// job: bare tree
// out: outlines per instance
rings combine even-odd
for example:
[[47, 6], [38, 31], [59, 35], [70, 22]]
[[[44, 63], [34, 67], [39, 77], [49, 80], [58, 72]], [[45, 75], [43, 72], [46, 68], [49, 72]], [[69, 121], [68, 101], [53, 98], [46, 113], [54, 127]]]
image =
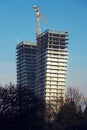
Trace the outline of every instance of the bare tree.
[[80, 90], [72, 87], [70, 87], [67, 89], [66, 102], [67, 103], [74, 102], [74, 103], [78, 112], [79, 108], [80, 109], [82, 110], [85, 104], [85, 99], [81, 92], [79, 91]]

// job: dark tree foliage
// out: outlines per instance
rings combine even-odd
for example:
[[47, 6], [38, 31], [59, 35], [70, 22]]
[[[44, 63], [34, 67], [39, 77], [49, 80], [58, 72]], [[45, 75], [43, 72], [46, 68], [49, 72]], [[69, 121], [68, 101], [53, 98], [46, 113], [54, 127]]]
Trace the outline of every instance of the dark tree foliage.
[[82, 101], [83, 97], [79, 91], [73, 88], [69, 88], [67, 95], [68, 98], [66, 99], [66, 103], [64, 104], [60, 110], [56, 115], [56, 117], [54, 123], [55, 124], [55, 128], [59, 130], [80, 130], [84, 129], [82, 130], [87, 130], [87, 108], [86, 106], [84, 110], [83, 107], [83, 105], [87, 105], [83, 103], [85, 102], [84, 101], [83, 99]]
[[87, 130], [87, 102], [85, 105], [85, 109], [82, 109], [83, 101], [77, 100], [81, 98], [80, 92], [79, 94], [78, 91], [77, 91], [73, 89], [73, 90], [68, 91], [68, 100], [62, 105], [60, 110], [56, 113], [52, 113], [54, 118], [54, 120], [50, 122], [51, 121], [47, 122], [45, 118], [49, 115], [49, 111], [45, 111], [45, 106], [42, 100], [35, 96], [34, 93], [25, 86], [22, 88], [19, 86], [17, 87], [11, 84], [8, 86], [4, 87], [0, 87], [0, 130], [83, 130]]
[[43, 110], [44, 106], [42, 102], [42, 101], [35, 97], [34, 93], [27, 88], [29, 87], [25, 87], [21, 89], [20, 85], [19, 87], [15, 87], [11, 85], [9, 86], [4, 88], [0, 87], [0, 130], [29, 130], [27, 129], [36, 130], [34, 129], [39, 130], [44, 129], [44, 112]]

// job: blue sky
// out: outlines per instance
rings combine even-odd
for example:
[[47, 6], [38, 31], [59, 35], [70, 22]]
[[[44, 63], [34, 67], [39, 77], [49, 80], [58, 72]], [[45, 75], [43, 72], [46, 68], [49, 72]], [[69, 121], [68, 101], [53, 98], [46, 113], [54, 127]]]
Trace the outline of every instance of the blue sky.
[[36, 33], [36, 14], [34, 10], [33, 11], [33, 6], [36, 5], [40, 7], [42, 13], [48, 21], [48, 25], [46, 25], [41, 19], [41, 30], [42, 32], [49, 28], [50, 29], [64, 30], [69, 32], [69, 45], [68, 43], [69, 49], [69, 59], [68, 63], [67, 80], [67, 86], [71, 86], [79, 88], [83, 93], [87, 94], [87, 53], [86, 55], [87, 47], [87, 0], [50, 0], [52, 1], [46, 0], [1, 0], [0, 3], [0, 85], [8, 84], [11, 80], [14, 83], [16, 83], [16, 51], [17, 39], [19, 39], [19, 41], [35, 41]]

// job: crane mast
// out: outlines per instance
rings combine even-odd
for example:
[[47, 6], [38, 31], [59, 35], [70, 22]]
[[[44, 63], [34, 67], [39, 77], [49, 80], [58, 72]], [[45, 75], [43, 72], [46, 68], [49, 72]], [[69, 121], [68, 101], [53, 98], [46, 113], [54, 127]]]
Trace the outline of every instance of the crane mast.
[[36, 34], [37, 38], [38, 38], [41, 32], [40, 25], [40, 17], [42, 17], [42, 18], [47, 25], [47, 22], [43, 15], [42, 15], [38, 6], [34, 5], [34, 7], [33, 7], [36, 12], [37, 16], [37, 21], [36, 30]]

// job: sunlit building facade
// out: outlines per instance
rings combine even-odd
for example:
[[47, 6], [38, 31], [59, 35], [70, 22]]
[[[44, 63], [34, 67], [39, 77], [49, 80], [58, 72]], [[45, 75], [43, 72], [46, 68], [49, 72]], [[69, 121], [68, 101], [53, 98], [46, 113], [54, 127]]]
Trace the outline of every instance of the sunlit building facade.
[[44, 32], [37, 38], [37, 55], [36, 60], [37, 58], [36, 67], [36, 87], [35, 92], [36, 90], [36, 95], [43, 99], [45, 102], [45, 103], [53, 105], [53, 108], [54, 106], [56, 110], [58, 106], [59, 108], [61, 104], [60, 102], [65, 100], [66, 90], [66, 78], [67, 70], [68, 52], [67, 48], [68, 40], [68, 32], [63, 31], [49, 30], [48, 30]]

